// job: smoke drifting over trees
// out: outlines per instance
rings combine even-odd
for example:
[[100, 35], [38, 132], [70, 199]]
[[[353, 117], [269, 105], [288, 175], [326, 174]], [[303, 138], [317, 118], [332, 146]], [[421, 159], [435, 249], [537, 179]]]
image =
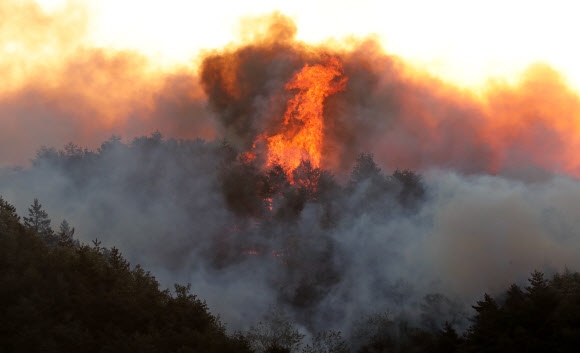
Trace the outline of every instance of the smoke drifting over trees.
[[148, 267], [166, 287], [176, 281], [192, 283], [192, 288], [233, 329], [242, 329], [250, 322], [255, 322], [272, 306], [285, 308], [306, 329], [315, 332], [331, 322], [344, 331], [363, 314], [383, 311], [438, 328], [448, 320], [465, 329], [468, 305], [484, 291], [499, 292], [517, 278], [524, 280], [530, 268], [541, 267], [549, 271], [578, 266], [577, 212], [578, 182], [562, 176], [533, 182], [490, 176], [467, 176], [445, 171], [432, 171], [421, 176], [410, 171], [383, 172], [370, 154], [361, 154], [344, 182], [327, 170], [316, 169], [305, 161], [294, 171], [292, 184], [279, 165], [262, 169], [242, 158], [243, 154], [224, 141], [183, 141], [163, 138], [157, 133], [125, 143], [113, 137], [94, 152], [69, 144], [62, 150], [42, 148], [28, 170], [5, 172], [0, 180], [5, 198], [17, 200], [17, 207], [24, 210], [34, 197], [40, 198], [54, 220], [68, 219], [83, 243], [97, 238], [106, 246], [118, 246], [132, 262]]
[[[164, 286], [186, 281], [232, 329], [244, 329], [274, 306], [286, 309], [304, 332], [317, 332], [321, 327], [345, 330], [362, 315], [385, 311], [433, 329], [445, 330], [446, 320], [458, 329], [466, 328], [467, 307], [484, 292], [498, 293], [516, 279], [524, 280], [533, 267], [548, 271], [580, 268], [580, 212], [576, 202], [580, 198], [579, 165], [575, 153], [580, 137], [578, 122], [580, 100], [557, 73], [542, 64], [529, 69], [516, 86], [492, 82], [479, 97], [413, 70], [400, 59], [386, 54], [372, 39], [314, 46], [294, 41], [295, 25], [286, 17], [276, 14], [262, 19], [266, 31], [255, 34], [248, 43], [204, 54], [198, 72], [188, 67], [170, 73], [154, 70], [139, 54], [78, 47], [78, 37], [56, 43], [66, 54], [44, 78], [37, 67], [0, 92], [0, 165], [22, 163], [39, 150], [30, 167], [0, 169], [0, 193], [23, 213], [35, 197], [49, 210], [56, 224], [65, 219], [76, 228], [75, 236], [85, 243], [97, 238], [105, 247], [118, 246], [132, 263], [139, 263], [152, 271]], [[282, 165], [268, 164], [260, 135], [273, 136], [281, 130], [288, 101], [297, 93], [284, 87], [304, 67], [323, 63], [330, 57], [339, 59], [348, 82], [345, 88], [325, 98], [321, 166], [305, 160], [288, 175]], [[0, 61], [0, 73], [14, 71], [15, 61]], [[26, 23], [32, 19], [15, 7]], [[35, 8], [29, 8], [32, 14], [45, 17]], [[10, 35], [0, 31], [0, 42]]]

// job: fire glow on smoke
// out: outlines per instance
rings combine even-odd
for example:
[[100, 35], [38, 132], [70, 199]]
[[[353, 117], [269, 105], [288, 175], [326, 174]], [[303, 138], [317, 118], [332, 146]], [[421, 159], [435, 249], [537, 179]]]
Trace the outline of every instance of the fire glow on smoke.
[[129, 139], [159, 130], [166, 136], [178, 138], [224, 138], [255, 158], [264, 158], [263, 166], [279, 159], [289, 171], [304, 157], [320, 168], [347, 171], [359, 152], [371, 151], [381, 165], [422, 171], [432, 167], [447, 168], [463, 172], [503, 173], [506, 169], [533, 168], [580, 176], [580, 162], [575, 154], [580, 146], [580, 99], [561, 74], [543, 63], [529, 67], [513, 85], [500, 80], [491, 81], [477, 93], [454, 86], [415, 69], [399, 57], [387, 54], [373, 37], [313, 45], [296, 40], [297, 28], [293, 21], [279, 13], [247, 22], [246, 32], [254, 31], [251, 41], [205, 52], [196, 59], [197, 66], [190, 65], [161, 69], [138, 52], [85, 46], [88, 13], [74, 4], [49, 15], [31, 2], [4, 1], [0, 4], [2, 12], [11, 14], [0, 30], [0, 73], [5, 77], [0, 92], [0, 164], [4, 166], [26, 163], [40, 145], [60, 146], [68, 140], [93, 149], [113, 134]]
[[300, 90], [288, 103], [288, 107], [284, 115], [282, 132], [272, 136], [259, 136], [267, 140], [268, 150], [268, 166], [279, 164], [284, 167], [288, 175], [297, 168], [302, 160], [309, 160], [315, 168], [319, 168], [321, 161], [324, 125], [323, 111], [325, 97], [346, 89], [347, 77], [342, 77], [342, 65], [338, 58], [330, 57], [324, 65], [317, 64], [310, 67], [307, 63], [302, 70], [294, 76], [292, 80], [284, 86], [288, 90]]
[[[258, 317], [262, 308], [319, 284], [319, 274], [327, 280], [313, 305], [321, 305], [314, 321], [327, 322], [325, 309], [348, 316], [384, 299], [397, 282], [418, 287], [400, 292], [412, 302], [440, 279], [466, 297], [502, 287], [537, 266], [578, 267], [578, 209], [580, 165], [580, 99], [560, 72], [545, 64], [531, 65], [515, 82], [491, 81], [475, 93], [418, 70], [400, 57], [385, 52], [375, 37], [311, 44], [297, 40], [296, 24], [278, 12], [246, 23], [250, 40], [201, 53], [192, 65], [159, 68], [150, 57], [135, 51], [90, 46], [85, 43], [88, 13], [75, 5], [48, 15], [30, 1], [0, 1], [0, 14], [10, 14], [0, 26], [0, 72], [4, 80], [0, 90], [0, 167], [26, 163], [41, 145], [60, 147], [70, 141], [93, 150], [103, 147], [103, 159], [95, 158], [96, 168], [69, 175], [51, 164], [3, 178], [2, 192], [22, 210], [37, 196], [55, 219], [68, 218], [88, 244], [97, 236], [107, 246], [120, 246], [132, 261], [160, 273], [165, 283], [192, 281], [201, 296], [210, 299], [218, 312], [229, 314], [228, 321], [242, 325]], [[430, 196], [416, 213], [401, 212], [365, 181], [348, 192], [342, 188], [360, 152], [370, 152], [387, 176], [397, 169], [410, 169], [424, 175]], [[158, 130], [167, 137], [138, 138]], [[107, 138], [119, 134], [128, 145]]]

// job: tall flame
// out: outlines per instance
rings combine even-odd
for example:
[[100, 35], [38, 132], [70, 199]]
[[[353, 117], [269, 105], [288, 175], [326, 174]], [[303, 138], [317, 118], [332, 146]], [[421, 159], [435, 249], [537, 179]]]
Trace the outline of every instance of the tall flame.
[[298, 166], [302, 160], [309, 160], [313, 167], [320, 167], [324, 123], [323, 119], [324, 101], [328, 96], [345, 89], [348, 78], [343, 76], [342, 64], [337, 57], [330, 57], [324, 64], [306, 65], [285, 85], [285, 90], [293, 90], [298, 89], [299, 91], [288, 103], [287, 109], [284, 115], [284, 125], [281, 132], [267, 138], [268, 154], [268, 166], [279, 162], [288, 174]]

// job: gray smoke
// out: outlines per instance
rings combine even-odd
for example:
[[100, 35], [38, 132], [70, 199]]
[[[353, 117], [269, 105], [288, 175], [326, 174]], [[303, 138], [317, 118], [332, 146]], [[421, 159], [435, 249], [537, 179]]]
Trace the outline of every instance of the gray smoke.
[[[244, 329], [256, 322], [273, 306], [287, 309], [296, 321], [313, 331], [331, 328], [348, 331], [360, 315], [386, 311], [420, 323], [425, 313], [425, 296], [442, 292], [449, 300], [446, 315], [464, 315], [468, 307], [485, 292], [497, 294], [513, 282], [523, 283], [532, 269], [551, 271], [578, 268], [580, 216], [576, 201], [580, 195], [580, 182], [569, 177], [554, 175], [531, 181], [506, 176], [466, 175], [446, 170], [429, 170], [422, 173], [427, 192], [426, 199], [413, 211], [404, 210], [391, 198], [385, 197], [357, 214], [344, 214], [330, 230], [319, 223], [323, 211], [317, 202], [306, 203], [296, 222], [290, 223], [241, 218], [228, 208], [219, 181], [221, 142], [161, 140], [159, 135], [134, 140], [129, 146], [149, 148], [150, 154], [137, 154], [125, 144], [113, 139], [102, 145], [100, 154], [83, 156], [94, 159], [95, 169], [62, 169], [44, 159], [37, 159], [33, 168], [24, 170], [3, 170], [0, 180], [0, 192], [24, 215], [33, 198], [38, 197], [56, 225], [64, 218], [76, 227], [78, 239], [87, 244], [98, 237], [103, 246], [120, 248], [133, 265], [140, 264], [153, 273], [165, 288], [175, 283], [192, 283], [193, 291], [207, 301], [211, 311], [221, 316], [230, 329]], [[342, 202], [346, 205], [359, 203], [371, 184], [363, 182]], [[270, 254], [270, 249], [285, 249], [296, 253]], [[301, 291], [307, 289], [305, 302], [299, 300]], [[312, 280], [319, 280], [327, 284], [318, 288]], [[250, 252], [268, 248], [259, 256]], [[311, 260], [322, 253], [324, 260]]]

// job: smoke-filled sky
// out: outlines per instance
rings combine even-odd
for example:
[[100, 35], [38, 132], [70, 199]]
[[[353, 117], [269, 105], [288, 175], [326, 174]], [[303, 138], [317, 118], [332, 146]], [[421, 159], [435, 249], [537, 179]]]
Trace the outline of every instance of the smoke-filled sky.
[[[167, 138], [218, 140], [224, 138], [240, 152], [264, 153], [264, 143], [298, 127], [280, 127], [297, 116], [289, 107], [324, 102], [316, 111], [324, 126], [315, 127], [324, 136], [314, 144], [321, 147], [320, 168], [332, 170], [341, 182], [347, 179], [358, 153], [370, 152], [387, 175], [397, 168], [421, 172], [428, 197], [412, 216], [395, 208], [388, 218], [373, 214], [345, 215], [331, 231], [313, 226], [319, 214], [316, 203], [306, 205], [294, 227], [296, 234], [322, 234], [335, 246], [341, 278], [318, 304], [319, 322], [328, 322], [326, 312], [341, 308], [341, 320], [373, 308], [384, 299], [386, 307], [398, 305], [391, 292], [409, 293], [413, 305], [427, 292], [444, 290], [469, 302], [484, 291], [498, 292], [512, 281], [522, 281], [533, 268], [578, 270], [580, 169], [577, 153], [580, 148], [580, 52], [575, 48], [573, 34], [580, 32], [572, 2], [558, 1], [360, 1], [344, 2], [288, 1], [100, 1], [88, 2], [0, 0], [0, 167], [27, 166], [42, 145], [60, 148], [69, 142], [95, 150], [112, 135], [119, 135], [125, 143], [158, 130]], [[272, 280], [285, 271], [283, 266], [271, 269], [271, 259], [259, 259], [217, 271], [199, 255], [221, 240], [227, 226], [240, 221], [228, 207], [227, 185], [237, 190], [238, 180], [220, 185], [217, 151], [194, 143], [182, 147], [185, 153], [168, 141], [166, 149], [138, 157], [110, 141], [108, 155], [96, 161], [91, 175], [68, 173], [52, 165], [16, 170], [0, 168], [0, 195], [17, 206], [22, 215], [37, 196], [57, 223], [64, 217], [77, 227], [76, 236], [86, 243], [98, 236], [105, 246], [118, 246], [130, 261], [152, 269], [163, 283], [194, 281], [196, 291], [237, 328], [256, 318], [287, 289], [272, 288]], [[297, 73], [316, 71], [334, 62], [328, 82], [335, 90], [320, 90], [317, 100], [300, 100], [310, 92], [297, 84]], [[286, 225], [273, 224], [272, 229], [251, 228], [246, 232], [255, 237], [286, 236]], [[340, 202], [351, 205], [361, 201], [369, 185], [363, 183]], [[391, 287], [399, 278], [413, 288], [394, 291]], [[393, 208], [391, 200], [380, 200], [378, 210]], [[140, 148], [152, 142], [142, 139], [133, 144]]]
[[[535, 61], [546, 61], [565, 74], [577, 88], [580, 83], [580, 71], [577, 67], [580, 55], [572, 43], [574, 34], [580, 31], [574, 1], [467, 1], [451, 0], [429, 1], [422, 0], [400, 1], [331, 1], [285, 0], [236, 2], [217, 0], [201, 4], [195, 1], [169, 0], [165, 1], [104, 0], [86, 2], [85, 8], [89, 27], [87, 33], [88, 43], [134, 49], [167, 62], [187, 62], [202, 49], [217, 48], [245, 37], [239, 26], [239, 18], [279, 11], [293, 18], [298, 27], [297, 39], [315, 43], [330, 38], [340, 39], [352, 35], [361, 36], [376, 35], [385, 49], [414, 62], [422, 64], [432, 72], [464, 84], [481, 84], [491, 75], [513, 76]], [[38, 0], [45, 10], [54, 11], [67, 4], [66, 0]]]
[[[258, 40], [271, 30], [271, 12], [278, 9], [291, 23], [288, 28], [295, 51], [304, 57], [307, 51], [333, 51], [345, 57], [351, 67], [350, 101], [337, 112], [357, 116], [360, 121], [352, 137], [334, 131], [353, 150], [350, 156], [372, 147], [383, 163], [416, 169], [436, 165], [468, 171], [499, 171], [512, 162], [578, 175], [579, 165], [571, 156], [577, 148], [580, 129], [577, 119], [580, 103], [573, 87], [578, 87], [578, 54], [570, 40], [578, 23], [568, 2], [488, 2], [476, 4], [458, 1], [348, 2], [277, 1], [236, 3], [215, 1], [198, 6], [188, 1], [139, 2], [127, 1], [0, 1], [3, 20], [0, 30], [0, 71], [4, 80], [0, 92], [0, 166], [26, 165], [40, 145], [61, 146], [69, 141], [92, 148], [113, 134], [129, 139], [158, 130], [169, 137], [190, 138], [223, 136], [236, 141], [213, 111], [207, 108], [209, 89], [200, 85], [200, 65], [217, 50], [226, 53]], [[326, 168], [351, 163], [347, 161], [327, 161]], [[384, 151], [397, 149], [396, 157]], [[289, 75], [273, 79], [289, 80]], [[305, 43], [316, 45], [299, 49]]]

